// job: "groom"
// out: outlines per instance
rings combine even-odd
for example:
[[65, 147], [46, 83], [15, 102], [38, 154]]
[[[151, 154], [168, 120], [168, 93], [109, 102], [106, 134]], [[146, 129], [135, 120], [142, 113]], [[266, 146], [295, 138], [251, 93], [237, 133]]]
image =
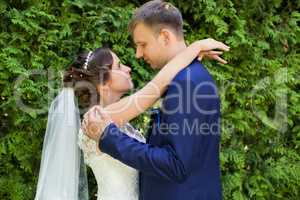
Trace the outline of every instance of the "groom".
[[[151, 117], [151, 125], [146, 144], [140, 142], [122, 133], [114, 123], [107, 125], [103, 133], [95, 133], [88, 132], [89, 128], [86, 129], [88, 135], [93, 138], [100, 138], [99, 147], [101, 151], [140, 171], [140, 200], [218, 200], [222, 198], [221, 189], [219, 158], [220, 126], [220, 103], [216, 86], [210, 74], [198, 60], [194, 60], [190, 65], [179, 73], [172, 81], [164, 95], [161, 109], [155, 110]], [[158, 1], [150, 1], [139, 8], [135, 13], [129, 27], [136, 45], [136, 58], [142, 58], [154, 68], [158, 69], [164, 66], [174, 56], [186, 48], [183, 33], [181, 12], [169, 3]], [[87, 119], [87, 127], [91, 119]]]

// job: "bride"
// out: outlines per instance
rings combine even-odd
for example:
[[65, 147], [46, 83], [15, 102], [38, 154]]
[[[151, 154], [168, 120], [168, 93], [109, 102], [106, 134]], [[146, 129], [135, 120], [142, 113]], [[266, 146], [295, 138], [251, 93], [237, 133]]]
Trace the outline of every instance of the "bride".
[[[205, 56], [223, 62], [219, 55], [223, 52], [211, 51], [217, 49], [225, 50], [223, 43], [210, 39], [196, 41], [168, 62], [150, 82], [146, 84], [143, 88], [132, 95], [127, 97], [121, 98], [128, 91], [133, 88], [133, 86], [130, 74], [131, 70], [127, 65], [122, 64], [116, 54], [107, 48], [99, 48], [93, 51], [79, 54], [75, 61], [67, 69], [64, 76], [64, 87], [60, 93], [54, 100], [51, 105], [49, 112], [47, 128], [44, 140], [41, 164], [35, 200], [83, 200], [88, 199], [86, 176], [84, 168], [81, 164], [81, 159], [80, 149], [82, 149], [84, 157], [84, 161], [92, 170], [96, 178], [98, 187], [98, 200], [138, 200], [138, 171], [118, 161], [106, 154], [100, 152], [95, 141], [87, 137], [80, 128], [80, 109], [84, 113], [91, 107], [97, 104], [109, 108], [114, 112], [114, 120], [123, 131], [125, 133], [141, 142], [145, 142], [145, 138], [132, 126], [128, 122], [150, 107], [158, 100], [177, 73], [190, 64], [195, 58]], [[74, 100], [78, 98], [78, 102]]]

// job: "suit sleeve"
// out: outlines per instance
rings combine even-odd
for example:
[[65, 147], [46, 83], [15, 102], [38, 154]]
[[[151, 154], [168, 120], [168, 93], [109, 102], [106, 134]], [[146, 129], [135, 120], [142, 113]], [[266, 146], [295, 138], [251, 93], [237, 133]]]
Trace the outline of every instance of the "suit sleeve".
[[102, 152], [106, 153], [126, 164], [144, 173], [171, 181], [181, 183], [188, 177], [192, 169], [193, 163], [193, 159], [199, 148], [199, 140], [201, 140], [201, 135], [197, 127], [201, 123], [205, 122], [206, 118], [205, 113], [199, 112], [199, 106], [204, 107], [210, 106], [210, 98], [201, 98], [201, 93], [207, 93], [206, 89], [198, 88], [190, 81], [174, 81], [169, 87], [164, 103], [164, 115], [161, 126], [159, 130], [162, 138], [163, 144], [156, 146], [139, 142], [132, 138], [121, 132], [115, 124], [110, 124], [105, 130], [102, 138], [100, 139], [99, 146]]

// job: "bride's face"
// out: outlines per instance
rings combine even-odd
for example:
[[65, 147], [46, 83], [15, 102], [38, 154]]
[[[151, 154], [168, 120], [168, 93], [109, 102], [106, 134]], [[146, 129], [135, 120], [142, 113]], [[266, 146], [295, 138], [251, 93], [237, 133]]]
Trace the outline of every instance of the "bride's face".
[[117, 56], [114, 52], [111, 52], [113, 58], [113, 62], [110, 77], [109, 86], [112, 91], [119, 93], [125, 93], [129, 91], [129, 90], [133, 88], [133, 85], [130, 72], [132, 72], [131, 71], [130, 67], [126, 66], [127, 65], [122, 64]]

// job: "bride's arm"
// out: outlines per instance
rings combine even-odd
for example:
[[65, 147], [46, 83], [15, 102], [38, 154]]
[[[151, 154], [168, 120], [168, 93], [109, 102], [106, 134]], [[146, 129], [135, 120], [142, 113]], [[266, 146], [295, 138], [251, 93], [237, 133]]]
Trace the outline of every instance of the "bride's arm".
[[129, 96], [125, 97], [121, 99], [117, 102], [109, 105], [104, 108], [105, 113], [107, 113], [116, 124], [122, 124], [129, 121], [137, 116], [153, 105], [160, 97], [163, 93], [169, 84], [178, 72], [187, 66], [198, 56], [201, 51], [206, 51], [217, 48], [223, 50], [227, 50], [228, 47], [222, 43], [211, 39], [207, 39], [205, 40], [201, 40], [193, 43], [180, 53], [168, 62], [159, 72], [154, 78], [141, 89], [135, 93]]

